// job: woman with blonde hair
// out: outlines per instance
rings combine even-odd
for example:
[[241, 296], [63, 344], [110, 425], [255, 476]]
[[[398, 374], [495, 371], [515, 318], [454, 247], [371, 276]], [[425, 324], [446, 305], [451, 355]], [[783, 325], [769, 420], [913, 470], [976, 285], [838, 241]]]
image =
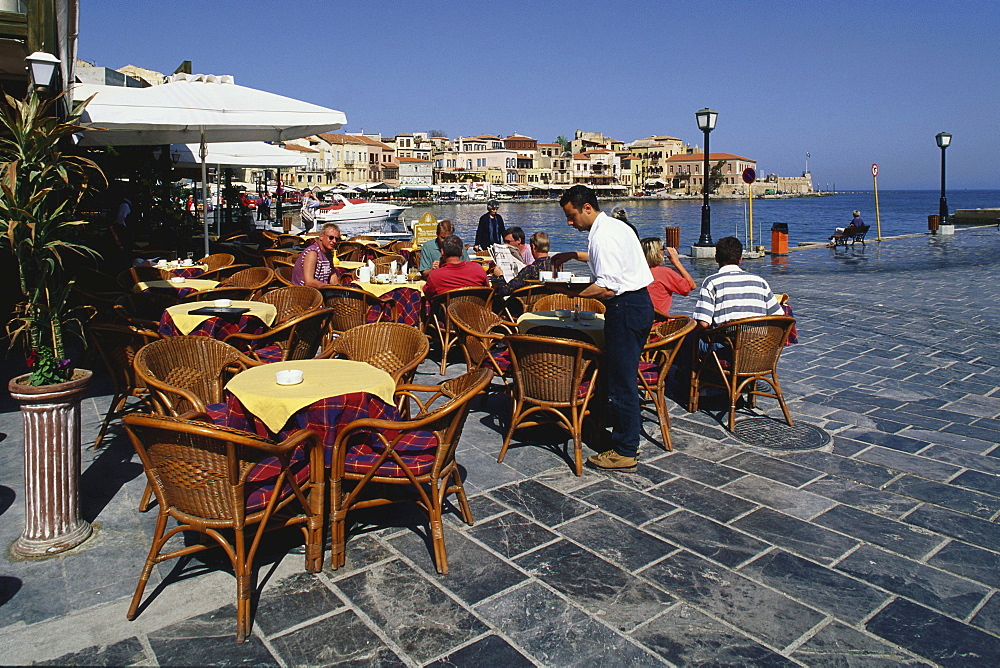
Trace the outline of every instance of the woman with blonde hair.
[[[692, 289], [698, 286], [681, 262], [677, 252], [673, 247], [668, 246], [664, 248], [660, 238], [651, 237], [642, 239], [640, 243], [654, 280], [648, 287], [648, 291], [655, 310], [665, 315], [669, 313], [671, 307], [673, 294], [688, 295]], [[668, 258], [673, 269], [663, 265], [664, 254]]]

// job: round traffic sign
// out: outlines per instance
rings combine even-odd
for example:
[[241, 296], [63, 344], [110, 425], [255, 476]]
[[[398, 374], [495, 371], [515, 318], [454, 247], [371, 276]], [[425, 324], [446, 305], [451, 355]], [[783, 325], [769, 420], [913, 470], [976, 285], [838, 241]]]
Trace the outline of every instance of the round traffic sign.
[[746, 168], [742, 174], [742, 178], [746, 184], [750, 184], [754, 183], [756, 179], [756, 171], [752, 168]]
[[873, 177], [877, 177], [878, 173], [878, 165], [873, 163], [871, 169]]

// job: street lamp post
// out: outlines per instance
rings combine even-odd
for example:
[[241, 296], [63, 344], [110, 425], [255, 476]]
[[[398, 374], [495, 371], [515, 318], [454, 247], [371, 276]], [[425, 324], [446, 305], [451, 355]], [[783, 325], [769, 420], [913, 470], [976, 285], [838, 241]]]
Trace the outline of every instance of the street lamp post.
[[948, 208], [946, 196], [946, 150], [950, 144], [952, 137], [951, 133], [943, 132], [939, 132], [935, 137], [937, 145], [941, 150], [941, 190], [939, 208], [940, 225], [948, 225]]
[[697, 125], [704, 133], [703, 201], [701, 216], [701, 228], [700, 237], [696, 247], [714, 247], [711, 235], [711, 214], [709, 202], [710, 186], [710, 151], [709, 140], [710, 132], [715, 128], [718, 112], [709, 108], [704, 108], [696, 112]]

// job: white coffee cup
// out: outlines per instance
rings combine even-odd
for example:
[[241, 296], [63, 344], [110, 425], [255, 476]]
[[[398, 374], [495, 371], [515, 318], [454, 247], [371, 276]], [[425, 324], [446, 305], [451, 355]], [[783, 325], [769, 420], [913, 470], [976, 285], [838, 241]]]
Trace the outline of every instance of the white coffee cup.
[[169, 279], [171, 283], [179, 284], [185, 282], [185, 278], [180, 276], [174, 276]]
[[214, 300], [214, 307], [226, 308], [232, 306], [232, 301], [229, 299], [218, 299]]
[[553, 271], [539, 271], [539, 279], [543, 281], [552, 280], [554, 275]]
[[276, 382], [280, 385], [293, 385], [301, 383], [303, 379], [303, 371], [301, 370], [289, 369], [276, 372]]
[[193, 265], [193, 260], [191, 259], [184, 259], [179, 263], [183, 266], [189, 266]]

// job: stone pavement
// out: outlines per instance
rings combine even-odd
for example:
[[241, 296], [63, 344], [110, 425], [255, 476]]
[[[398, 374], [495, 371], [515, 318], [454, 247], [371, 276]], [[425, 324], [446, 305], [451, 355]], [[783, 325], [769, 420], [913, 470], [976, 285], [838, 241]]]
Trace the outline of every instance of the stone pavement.
[[[999, 233], [993, 227], [960, 231], [953, 239], [919, 237], [848, 249], [821, 249], [747, 263], [793, 300], [801, 342], [786, 349], [779, 370], [794, 419], [832, 434], [832, 444], [820, 450], [780, 453], [742, 442], [721, 429], [718, 411], [689, 414], [672, 405], [675, 453], [662, 452], [651, 416], [638, 473], [571, 475], [561, 435], [544, 429], [521, 432], [503, 465], [496, 462], [504, 403], [475, 401], [458, 455], [466, 473], [476, 524], [468, 528], [452, 513], [445, 526], [451, 573], [442, 578], [434, 570], [418, 515], [400, 510], [375, 527], [355, 526], [345, 569], [305, 575], [299, 556], [278, 548], [261, 559], [253, 637], [241, 646], [234, 643], [234, 581], [217, 560], [193, 561], [181, 572], [164, 563], [146, 593], [157, 592], [134, 623], [123, 617], [149, 543], [154, 517], [135, 512], [145, 482], [121, 434], [99, 453], [87, 451], [83, 484], [86, 514], [97, 526], [95, 538], [71, 553], [40, 562], [0, 562], [0, 662], [12, 664], [328, 664], [405, 665], [740, 664], [865, 665], [888, 664], [997, 665], [1000, 650], [1000, 392]], [[20, 421], [8, 400], [1, 408], [0, 540], [7, 546], [21, 531]], [[93, 434], [108, 401], [106, 384], [98, 382], [85, 405], [86, 433]], [[776, 402], [764, 399], [755, 413], [780, 417]], [[676, 300], [676, 312], [690, 312], [694, 297]], [[430, 362], [422, 367], [424, 381], [436, 379]], [[693, 268], [706, 276], [715, 265], [701, 262]]]

